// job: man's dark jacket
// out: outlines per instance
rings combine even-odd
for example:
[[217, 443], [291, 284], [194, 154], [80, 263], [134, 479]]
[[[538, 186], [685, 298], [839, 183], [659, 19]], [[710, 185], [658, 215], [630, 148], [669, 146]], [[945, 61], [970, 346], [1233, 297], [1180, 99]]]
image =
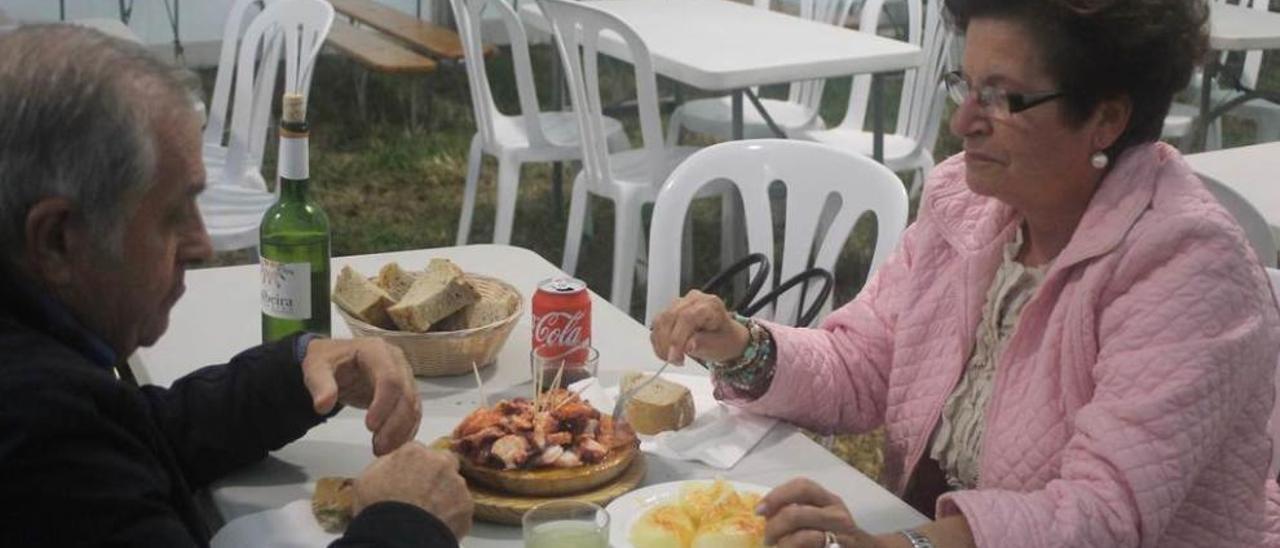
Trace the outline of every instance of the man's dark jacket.
[[[243, 351], [227, 364], [202, 368], [164, 388], [132, 385], [117, 378], [97, 338], [81, 329], [64, 309], [22, 283], [5, 283], [10, 276], [0, 277], [0, 327], [0, 547], [125, 546], [187, 547], [208, 545], [209, 533], [194, 505], [191, 493], [234, 469], [259, 460], [325, 419], [315, 414], [294, 352], [295, 337]], [[387, 501], [366, 508], [333, 547], [457, 546], [454, 537], [441, 521], [415, 506]]]

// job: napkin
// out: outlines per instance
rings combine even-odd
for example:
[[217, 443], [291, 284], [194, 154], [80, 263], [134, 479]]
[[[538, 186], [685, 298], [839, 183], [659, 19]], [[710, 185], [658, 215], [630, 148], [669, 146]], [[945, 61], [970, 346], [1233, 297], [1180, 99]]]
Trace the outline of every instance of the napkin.
[[239, 517], [226, 524], [211, 540], [211, 548], [237, 548], [249, 546], [270, 546], [274, 548], [311, 548], [326, 547], [339, 536], [324, 532], [312, 514], [310, 499], [304, 499], [292, 502], [282, 507]]
[[[777, 423], [776, 419], [753, 414], [717, 401], [714, 397], [711, 378], [704, 376], [670, 373], [663, 373], [663, 379], [689, 387], [694, 400], [696, 414], [693, 422], [681, 430], [664, 432], [653, 436], [639, 435], [641, 451], [678, 460], [699, 461], [718, 469], [730, 469], [748, 453], [769, 431]], [[570, 386], [571, 390], [583, 389], [581, 395], [604, 413], [610, 412], [619, 393], [618, 386], [603, 388], [593, 379], [587, 379]]]

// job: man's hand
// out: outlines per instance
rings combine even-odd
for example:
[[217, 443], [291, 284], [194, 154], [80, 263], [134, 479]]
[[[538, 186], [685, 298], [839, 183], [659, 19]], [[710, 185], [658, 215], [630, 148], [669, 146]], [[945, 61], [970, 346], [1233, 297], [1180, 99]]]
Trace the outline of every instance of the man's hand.
[[318, 339], [310, 340], [302, 366], [305, 383], [312, 396], [315, 411], [320, 414], [328, 414], [338, 403], [366, 410], [365, 425], [373, 435], [374, 455], [385, 455], [415, 437], [421, 418], [421, 405], [416, 383], [402, 351], [378, 338], [362, 338], [351, 340]]
[[390, 453], [375, 460], [355, 481], [353, 510], [356, 515], [366, 507], [377, 502], [396, 501], [414, 505], [427, 511], [445, 523], [459, 540], [472, 528], [473, 502], [464, 480], [458, 472], [459, 461], [449, 452], [431, 450], [416, 442], [409, 442]]

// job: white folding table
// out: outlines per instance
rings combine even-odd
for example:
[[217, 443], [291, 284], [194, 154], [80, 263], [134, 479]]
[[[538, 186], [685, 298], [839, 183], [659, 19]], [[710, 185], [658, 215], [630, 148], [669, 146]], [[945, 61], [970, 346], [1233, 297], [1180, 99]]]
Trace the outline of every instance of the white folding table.
[[1276, 242], [1280, 245], [1280, 141], [1187, 155], [1186, 160], [1197, 173], [1207, 176], [1235, 190], [1263, 215], [1271, 229]]
[[1208, 127], [1211, 122], [1236, 106], [1257, 98], [1280, 103], [1280, 91], [1272, 90], [1248, 89], [1238, 83], [1234, 84], [1242, 93], [1219, 105], [1211, 106], [1212, 82], [1219, 77], [1223, 68], [1221, 52], [1257, 50], [1280, 49], [1280, 14], [1267, 11], [1255, 10], [1237, 5], [1214, 1], [1209, 3], [1210, 17], [1210, 29], [1209, 46], [1214, 52], [1203, 69], [1200, 93], [1200, 113], [1193, 128], [1192, 150], [1203, 151]]
[[[169, 330], [154, 347], [142, 349], [130, 360], [141, 381], [164, 385], [202, 365], [225, 362], [236, 352], [260, 342], [258, 266], [248, 265], [189, 271], [186, 277], [187, 292], [172, 310]], [[723, 477], [772, 487], [796, 476], [808, 476], [843, 497], [861, 526], [872, 532], [886, 532], [919, 525], [925, 519], [912, 508], [790, 426], [780, 423], [734, 468], [725, 472], [699, 464], [646, 455], [648, 470], [643, 485], [683, 479]], [[214, 483], [210, 493], [219, 519], [227, 520], [309, 497], [317, 477], [357, 475], [372, 459], [370, 436], [363, 426], [362, 411], [347, 409], [260, 463]], [[334, 274], [347, 265], [369, 274], [394, 260], [407, 268], [421, 267], [432, 257], [447, 257], [468, 271], [499, 277], [515, 285], [525, 296], [524, 313], [495, 364], [482, 371], [488, 395], [527, 393], [530, 380], [528, 362], [531, 333], [528, 299], [539, 280], [564, 274], [533, 251], [498, 245], [477, 245], [336, 258], [331, 262]], [[600, 351], [600, 378], [606, 385], [617, 380], [623, 370], [654, 370], [660, 365], [648, 345], [648, 330], [593, 292], [593, 343]], [[417, 438], [426, 443], [445, 435], [478, 403], [472, 375], [418, 380], [423, 402], [423, 421]], [[478, 523], [462, 544], [471, 548], [521, 546], [520, 528]], [[350, 333], [335, 311], [333, 336], [346, 337]], [[694, 373], [700, 369], [695, 366], [681, 372]]]
[[[911, 44], [726, 0], [593, 0], [590, 5], [615, 15], [632, 27], [648, 46], [657, 74], [703, 90], [732, 92], [734, 139], [742, 139], [743, 94], [750, 87], [869, 73], [878, 74], [905, 70], [920, 64], [921, 49]], [[880, 78], [874, 76], [871, 100], [876, 160], [883, 158], [883, 123]], [[520, 11], [524, 19], [535, 28], [549, 32], [550, 25], [534, 1], [521, 0]], [[601, 52], [627, 62], [630, 54], [618, 36], [607, 33], [601, 37]]]

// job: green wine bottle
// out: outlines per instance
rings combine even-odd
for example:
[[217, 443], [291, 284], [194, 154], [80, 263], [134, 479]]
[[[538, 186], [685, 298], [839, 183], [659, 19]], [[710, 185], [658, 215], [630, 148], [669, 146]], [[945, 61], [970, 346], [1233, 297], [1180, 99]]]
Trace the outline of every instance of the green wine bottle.
[[329, 335], [330, 331], [330, 230], [327, 216], [308, 196], [309, 175], [308, 156], [308, 125], [305, 119], [305, 97], [297, 94], [286, 94], [283, 101], [278, 167], [279, 199], [266, 211], [260, 226], [260, 244], [262, 331], [263, 342], [274, 341], [300, 331]]

